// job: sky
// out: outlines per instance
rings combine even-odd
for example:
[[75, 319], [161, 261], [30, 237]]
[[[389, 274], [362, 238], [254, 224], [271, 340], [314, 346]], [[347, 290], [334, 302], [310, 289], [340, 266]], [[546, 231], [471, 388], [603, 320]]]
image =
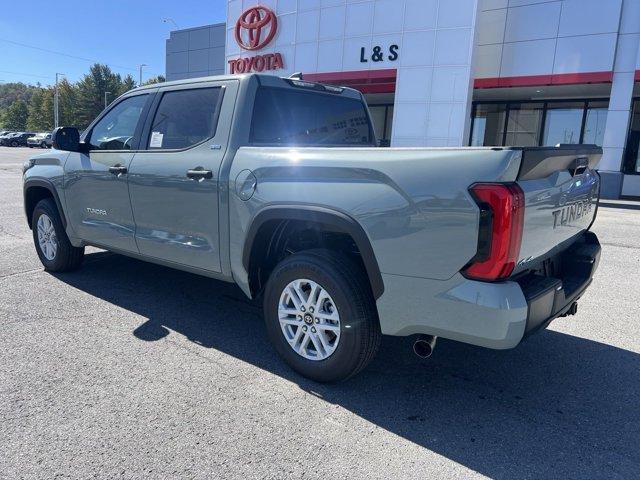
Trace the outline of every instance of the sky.
[[55, 83], [55, 73], [63, 73], [69, 81], [76, 81], [89, 70], [90, 65], [97, 62], [108, 64], [114, 72], [124, 75], [131, 74], [138, 82], [138, 65], [144, 63], [143, 79], [165, 73], [165, 43], [170, 31], [176, 29], [171, 21], [164, 23], [162, 19], [171, 18], [181, 29], [226, 21], [226, 0], [64, 0], [55, 2], [50, 0], [30, 0], [23, 6], [14, 0], [0, 0], [0, 5], [5, 6], [0, 21], [0, 83], [21, 81], [30, 84], [49, 85]]

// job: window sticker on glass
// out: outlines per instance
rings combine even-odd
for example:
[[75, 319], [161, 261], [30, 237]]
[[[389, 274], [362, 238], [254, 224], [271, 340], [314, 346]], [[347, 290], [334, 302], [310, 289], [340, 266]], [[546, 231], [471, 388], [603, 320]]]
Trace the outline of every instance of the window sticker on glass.
[[150, 144], [150, 148], [160, 148], [162, 147], [163, 137], [163, 133], [154, 131], [151, 135]]

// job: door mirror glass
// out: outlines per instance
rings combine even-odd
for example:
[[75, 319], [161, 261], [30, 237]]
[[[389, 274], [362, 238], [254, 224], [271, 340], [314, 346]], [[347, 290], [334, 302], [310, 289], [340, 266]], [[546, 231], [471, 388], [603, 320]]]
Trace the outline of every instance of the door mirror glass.
[[80, 152], [80, 135], [78, 129], [73, 127], [57, 127], [52, 134], [52, 143], [54, 148], [59, 150], [75, 152]]

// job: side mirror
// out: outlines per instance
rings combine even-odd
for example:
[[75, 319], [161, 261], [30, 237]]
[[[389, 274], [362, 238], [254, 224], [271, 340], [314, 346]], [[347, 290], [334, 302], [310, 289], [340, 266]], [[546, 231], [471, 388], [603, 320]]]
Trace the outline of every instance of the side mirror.
[[52, 134], [52, 144], [55, 149], [74, 152], [80, 152], [82, 149], [80, 143], [80, 135], [78, 129], [74, 127], [57, 127]]

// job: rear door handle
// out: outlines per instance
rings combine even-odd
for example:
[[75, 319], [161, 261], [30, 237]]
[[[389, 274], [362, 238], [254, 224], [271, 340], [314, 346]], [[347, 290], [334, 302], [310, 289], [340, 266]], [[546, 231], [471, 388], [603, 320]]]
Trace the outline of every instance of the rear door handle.
[[196, 167], [196, 168], [188, 170], [186, 174], [188, 178], [196, 180], [209, 179], [213, 178], [212, 170], [206, 170], [202, 167]]
[[119, 176], [123, 174], [126, 174], [128, 170], [126, 166], [118, 165], [113, 166], [109, 167], [109, 172], [114, 175]]

